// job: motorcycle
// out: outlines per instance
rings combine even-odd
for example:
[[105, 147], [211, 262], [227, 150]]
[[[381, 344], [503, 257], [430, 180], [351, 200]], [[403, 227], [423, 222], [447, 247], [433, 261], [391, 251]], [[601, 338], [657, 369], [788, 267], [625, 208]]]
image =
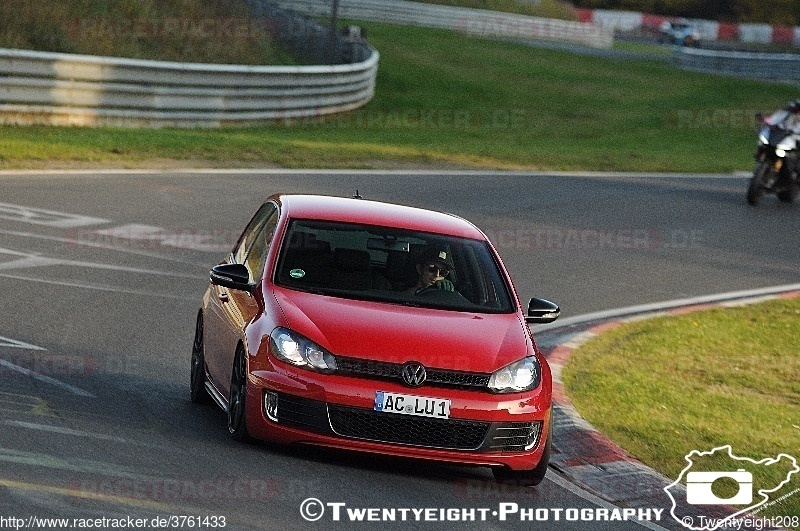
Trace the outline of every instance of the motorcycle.
[[800, 100], [764, 119], [759, 134], [755, 170], [747, 191], [747, 202], [755, 207], [766, 193], [776, 194], [781, 202], [792, 203], [800, 193], [800, 108]]

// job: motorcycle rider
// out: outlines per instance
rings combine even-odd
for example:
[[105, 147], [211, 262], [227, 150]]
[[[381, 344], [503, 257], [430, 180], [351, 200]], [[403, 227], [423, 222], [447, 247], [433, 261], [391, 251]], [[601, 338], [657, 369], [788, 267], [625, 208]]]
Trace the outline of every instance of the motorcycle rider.
[[747, 202], [753, 206], [757, 205], [766, 193], [775, 194], [781, 202], [792, 203], [800, 194], [800, 138], [800, 99], [791, 102], [785, 107], [764, 119], [759, 132], [758, 148], [755, 156], [757, 163], [747, 191]]
[[769, 125], [774, 125], [793, 132], [794, 133], [800, 134], [800, 98], [791, 102], [784, 108], [774, 113], [765, 119], [764, 122]]

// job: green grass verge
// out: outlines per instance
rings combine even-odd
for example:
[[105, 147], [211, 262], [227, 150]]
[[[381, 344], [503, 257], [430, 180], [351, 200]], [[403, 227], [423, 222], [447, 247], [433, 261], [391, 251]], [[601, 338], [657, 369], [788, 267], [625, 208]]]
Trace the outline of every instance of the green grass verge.
[[796, 96], [794, 87], [680, 71], [663, 62], [604, 59], [471, 38], [453, 32], [365, 23], [371, 43], [381, 52], [376, 97], [366, 108], [340, 117], [258, 127], [211, 130], [136, 130], [29, 127], [0, 127], [0, 167], [22, 167], [97, 164], [137, 167], [169, 159], [188, 166], [275, 165], [289, 167], [378, 167], [416, 165], [513, 169], [724, 172], [751, 168], [754, 139], [752, 111], [775, 109]]
[[671, 56], [674, 52], [673, 47], [668, 45], [653, 43], [646, 43], [627, 41], [617, 39], [614, 42], [613, 49], [628, 52], [646, 54], [653, 56], [659, 56], [664, 57]]
[[[563, 380], [568, 394], [579, 412], [592, 424], [642, 461], [675, 479], [687, 464], [683, 457], [693, 450], [707, 450], [728, 444], [738, 456], [761, 459], [785, 453], [800, 459], [800, 337], [797, 330], [800, 319], [800, 298], [789, 300], [777, 300], [753, 306], [711, 310], [626, 324], [602, 334], [574, 352], [564, 369]], [[800, 515], [800, 492], [771, 507], [762, 516]], [[786, 478], [787, 469], [770, 471], [761, 466], [756, 480], [775, 486]], [[800, 488], [800, 474], [795, 474], [790, 482], [771, 500]]]

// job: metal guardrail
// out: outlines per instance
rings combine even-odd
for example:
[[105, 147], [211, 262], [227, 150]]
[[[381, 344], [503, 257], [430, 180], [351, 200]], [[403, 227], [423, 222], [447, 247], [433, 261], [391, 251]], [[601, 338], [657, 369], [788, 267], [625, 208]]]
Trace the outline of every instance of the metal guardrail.
[[762, 79], [781, 80], [800, 80], [800, 55], [720, 51], [714, 50], [688, 48], [684, 47], [676, 50], [674, 57], [676, 62], [679, 66], [688, 70], [717, 73]]
[[[609, 48], [613, 43], [613, 31], [593, 24], [550, 19], [484, 10], [397, 0], [342, 0], [339, 7], [339, 16], [356, 20], [420, 26], [458, 31], [478, 37], [520, 40], [542, 40], [575, 43], [601, 48]], [[276, 0], [279, 5], [314, 16], [328, 16], [331, 8], [331, 0]]]
[[[334, 61], [342, 64], [319, 66], [257, 66], [164, 62], [6, 49], [0, 49], [0, 122], [19, 124], [86, 125], [108, 125], [128, 127], [217, 127], [227, 125], [249, 125], [263, 122], [335, 113], [354, 109], [364, 105], [374, 96], [379, 53], [364, 43], [348, 41], [337, 34]], [[309, 18], [280, 10], [291, 22], [281, 21], [278, 39], [282, 43], [303, 42], [306, 57], [313, 57], [314, 53], [330, 56], [328, 30]], [[251, 0], [254, 16], [276, 16], [277, 8], [266, 2]]]

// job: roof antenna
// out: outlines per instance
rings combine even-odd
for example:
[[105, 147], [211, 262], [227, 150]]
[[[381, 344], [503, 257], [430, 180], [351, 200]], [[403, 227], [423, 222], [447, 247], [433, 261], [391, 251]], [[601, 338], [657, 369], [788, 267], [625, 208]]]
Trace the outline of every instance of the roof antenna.
[[360, 195], [358, 190], [358, 188], [353, 196], [354, 199], [364, 199], [363, 196]]

